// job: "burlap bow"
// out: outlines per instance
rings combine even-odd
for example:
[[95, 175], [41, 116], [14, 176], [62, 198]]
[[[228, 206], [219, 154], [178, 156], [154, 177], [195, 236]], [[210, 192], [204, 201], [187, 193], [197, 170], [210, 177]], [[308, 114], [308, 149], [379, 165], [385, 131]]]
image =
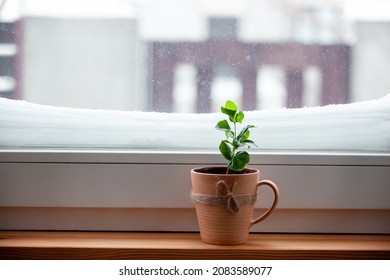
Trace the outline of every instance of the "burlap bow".
[[217, 182], [216, 187], [216, 193], [217, 195], [222, 197], [226, 197], [227, 201], [227, 207], [230, 212], [235, 213], [239, 212], [240, 208], [240, 204], [235, 195], [233, 192], [236, 182], [234, 184], [231, 190], [229, 186], [228, 185], [224, 180], [221, 180]]
[[245, 204], [251, 204], [255, 203], [256, 199], [256, 194], [250, 195], [252, 194], [236, 195], [234, 193], [234, 189], [236, 184], [235, 182], [231, 188], [225, 181], [221, 179], [217, 182], [216, 187], [216, 195], [208, 195], [191, 193], [192, 201], [195, 203], [200, 203], [218, 207], [226, 207], [230, 212], [235, 213], [239, 212], [240, 208], [240, 205]]

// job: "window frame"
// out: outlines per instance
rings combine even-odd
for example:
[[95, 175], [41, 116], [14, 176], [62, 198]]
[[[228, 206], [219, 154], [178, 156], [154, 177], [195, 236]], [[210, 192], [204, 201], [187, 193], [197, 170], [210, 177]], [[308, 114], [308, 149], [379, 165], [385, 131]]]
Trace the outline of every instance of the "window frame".
[[[176, 151], [138, 150], [92, 150], [84, 149], [76, 150], [64, 149], [0, 149], [0, 229], [75, 230], [136, 230], [169, 231], [197, 231], [194, 209], [189, 198], [190, 186], [189, 172], [194, 166], [221, 165], [225, 163], [217, 151], [209, 150]], [[390, 153], [358, 153], [298, 151], [294, 152], [269, 151], [253, 153], [251, 166], [261, 169], [263, 178], [274, 180], [281, 188], [281, 202], [274, 214], [262, 224], [254, 227], [254, 231], [289, 232], [325, 232], [390, 233], [390, 202], [385, 199], [390, 196], [390, 190], [387, 185], [390, 181]], [[261, 200], [267, 202], [273, 198], [266, 190]], [[145, 183], [139, 183], [142, 174], [147, 175]], [[20, 40], [21, 34], [16, 33], [16, 40]], [[159, 187], [157, 183], [165, 187]], [[132, 197], [132, 193], [138, 194]]]
[[[190, 169], [198, 166], [226, 164], [217, 151], [180, 151], [78, 150], [14, 150], [0, 150], [0, 174], [3, 182], [0, 186], [0, 192], [4, 194], [0, 200], [0, 211], [2, 218], [0, 222], [0, 230], [106, 230], [149, 231], [198, 231], [194, 208], [190, 200]], [[281, 199], [276, 211], [268, 219], [251, 229], [256, 232], [321, 232], [344, 233], [390, 233], [390, 201], [385, 199], [390, 196], [390, 189], [387, 185], [390, 180], [390, 154], [310, 152], [268, 152], [252, 154], [251, 167], [259, 168], [262, 174], [262, 179], [270, 179], [278, 183], [281, 193]], [[263, 210], [272, 199], [272, 193], [265, 188], [261, 193], [260, 209], [256, 213]], [[145, 182], [140, 182], [142, 172], [146, 177]], [[366, 185], [367, 181], [372, 183], [369, 190]]]

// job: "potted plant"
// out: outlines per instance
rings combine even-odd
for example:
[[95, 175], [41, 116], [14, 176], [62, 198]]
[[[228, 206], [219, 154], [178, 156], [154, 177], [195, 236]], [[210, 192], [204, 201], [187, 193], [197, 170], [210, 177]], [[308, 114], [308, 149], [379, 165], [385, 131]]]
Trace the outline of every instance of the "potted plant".
[[[206, 243], [223, 245], [234, 244], [241, 244], [246, 242], [249, 232], [250, 227], [268, 217], [275, 208], [277, 204], [279, 196], [278, 187], [272, 181], [266, 180], [260, 180], [260, 171], [256, 169], [246, 167], [250, 160], [250, 154], [246, 151], [256, 144], [250, 138], [250, 129], [255, 127], [252, 125], [246, 125], [238, 132], [237, 124], [242, 124], [245, 115], [241, 110], [240, 112], [234, 102], [228, 100], [225, 105], [221, 107], [221, 112], [227, 116], [227, 119], [222, 120], [217, 123], [216, 128], [223, 131], [225, 135], [219, 146], [219, 150], [223, 157], [228, 161], [227, 166], [203, 167], [191, 170], [192, 191], [191, 196], [195, 205], [200, 231], [201, 239]], [[262, 215], [254, 219], [252, 218], [254, 207], [257, 197], [257, 188], [263, 185], [267, 185], [272, 189], [275, 195], [274, 201], [271, 207]]]

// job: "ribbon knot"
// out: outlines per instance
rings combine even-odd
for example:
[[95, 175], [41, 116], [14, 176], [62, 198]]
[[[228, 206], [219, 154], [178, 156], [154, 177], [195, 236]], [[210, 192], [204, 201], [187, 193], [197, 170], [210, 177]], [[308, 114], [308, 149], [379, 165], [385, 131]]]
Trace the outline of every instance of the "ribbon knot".
[[235, 195], [233, 192], [236, 182], [234, 184], [232, 188], [230, 188], [228, 184], [223, 180], [221, 180], [217, 182], [216, 187], [217, 188], [216, 192], [218, 196], [225, 197], [227, 201], [226, 200], [228, 210], [233, 213], [235, 213], [239, 212], [240, 208], [240, 204]]
[[231, 188], [225, 181], [221, 179], [216, 184], [216, 194], [214, 195], [202, 194], [198, 194], [191, 192], [191, 196], [193, 203], [200, 203], [208, 205], [217, 207], [228, 208], [228, 210], [234, 214], [240, 211], [240, 205], [250, 204], [254, 204], [256, 200], [256, 194], [248, 194], [234, 195], [234, 189], [236, 185], [236, 181]]

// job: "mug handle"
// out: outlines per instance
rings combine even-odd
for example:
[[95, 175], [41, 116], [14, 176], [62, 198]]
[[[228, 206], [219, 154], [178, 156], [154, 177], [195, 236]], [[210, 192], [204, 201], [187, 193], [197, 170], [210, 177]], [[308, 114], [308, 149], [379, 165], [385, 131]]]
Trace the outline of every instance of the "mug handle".
[[251, 221], [250, 227], [257, 223], [267, 218], [275, 208], [279, 200], [279, 190], [275, 183], [271, 181], [267, 180], [261, 180], [256, 184], [257, 188], [263, 185], [267, 185], [267, 186], [271, 187], [274, 193], [274, 200], [273, 204], [264, 214], [257, 218]]

